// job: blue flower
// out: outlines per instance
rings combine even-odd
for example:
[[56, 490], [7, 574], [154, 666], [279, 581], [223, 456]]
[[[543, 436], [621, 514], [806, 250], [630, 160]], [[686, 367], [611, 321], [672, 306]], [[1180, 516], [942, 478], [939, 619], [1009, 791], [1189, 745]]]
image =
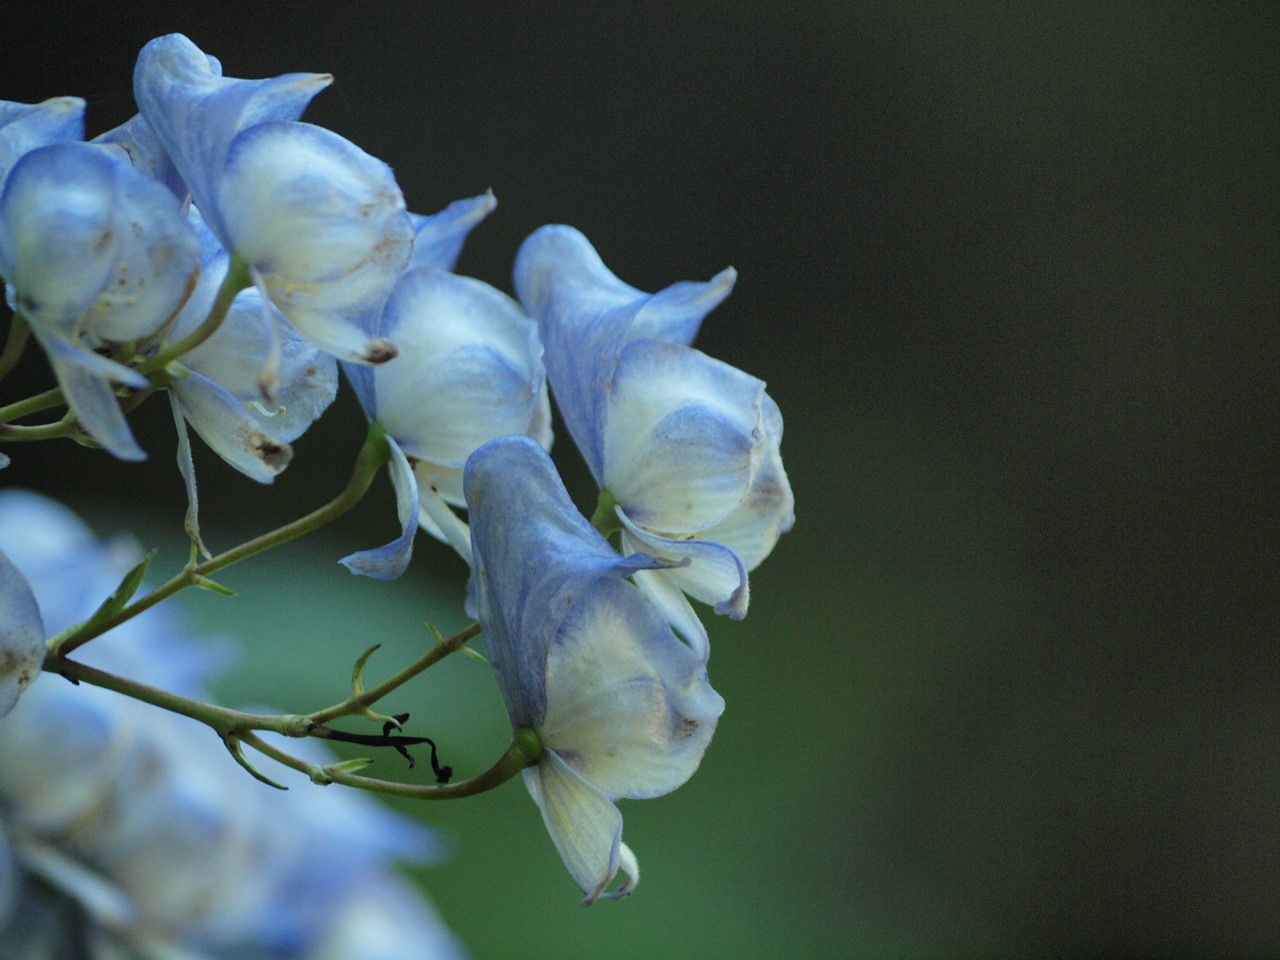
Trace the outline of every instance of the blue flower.
[[340, 359], [380, 364], [395, 356], [394, 344], [367, 336], [354, 317], [381, 304], [409, 262], [413, 240], [411, 223], [391, 169], [333, 132], [296, 121], [312, 97], [332, 81], [327, 74], [289, 74], [259, 81], [222, 77], [220, 65], [183, 36], [174, 34], [151, 40], [140, 53], [134, 75], [135, 95], [143, 118], [168, 153], [205, 220], [225, 248], [250, 266], [255, 282], [303, 336]]
[[[706, 680], [705, 657], [679, 640], [666, 621], [626, 577], [664, 564], [640, 553], [623, 559], [574, 508], [544, 450], [528, 437], [506, 437], [484, 445], [467, 462], [464, 479], [473, 548], [472, 601], [512, 726], [536, 731], [545, 749], [543, 758], [523, 776], [561, 858], [584, 895], [584, 904], [630, 894], [639, 878], [636, 857], [622, 841], [622, 818], [614, 803], [615, 799], [656, 797], [674, 790], [694, 774], [725, 705]], [[607, 890], [620, 869], [628, 877], [619, 888]]]
[[121, 344], [143, 345], [171, 319], [188, 294], [197, 265], [198, 245], [176, 198], [159, 183], [138, 173], [111, 148], [79, 142], [62, 142], [28, 151], [12, 168], [0, 199], [0, 275], [7, 279], [10, 304], [24, 316], [47, 354], [70, 407], [84, 431], [121, 459], [143, 459], [116, 401], [113, 383], [142, 388], [148, 381], [131, 369], [97, 352]]
[[[288, 793], [274, 790], [243, 774], [207, 727], [105, 690], [42, 674], [0, 724], [0, 944], [30, 946], [34, 956], [52, 956], [55, 943], [69, 955], [149, 957], [249, 957], [265, 960], [329, 960], [335, 942], [344, 945], [347, 960], [384, 960], [386, 954], [375, 940], [366, 947], [349, 939], [350, 929], [385, 895], [398, 918], [420, 939], [399, 943], [403, 960], [458, 957], [459, 949], [432, 911], [392, 870], [393, 861], [434, 859], [439, 846], [427, 830], [357, 792], [314, 789], [299, 774], [270, 765], [270, 776], [295, 785]], [[0, 491], [0, 547], [24, 572], [52, 630], [87, 617], [138, 557], [121, 542], [100, 543], [70, 512], [32, 493]], [[190, 637], [179, 620], [164, 606], [151, 609], [77, 653], [88, 663], [203, 700], [225, 661], [225, 651]], [[320, 743], [289, 743], [316, 763], [329, 761]]]
[[706, 638], [680, 591], [735, 617], [744, 616], [748, 605], [747, 573], [769, 554], [779, 535], [793, 523], [793, 498], [780, 456], [782, 418], [763, 382], [689, 347], [705, 315], [729, 294], [736, 276], [730, 268], [705, 283], [678, 283], [650, 296], [614, 277], [582, 234], [566, 226], [547, 226], [527, 237], [516, 258], [515, 283], [522, 304], [540, 323], [550, 384], [567, 426], [601, 488], [613, 496], [625, 549], [690, 563], [636, 579], [691, 643], [701, 646]]
[[529, 434], [545, 447], [551, 445], [550, 408], [537, 326], [511, 298], [481, 281], [449, 273], [466, 232], [495, 204], [491, 194], [456, 203], [433, 217], [419, 219], [414, 266], [405, 273], [382, 309], [362, 319], [370, 335], [394, 340], [401, 353], [394, 361], [375, 367], [343, 365], [369, 419], [382, 425], [394, 449], [390, 471], [399, 501], [402, 535], [390, 545], [344, 558], [342, 562], [355, 572], [378, 577], [397, 576], [408, 562], [413, 533], [418, 525], [469, 559], [470, 542], [466, 526], [451, 509], [463, 506], [462, 469], [469, 455], [486, 441], [509, 434]]

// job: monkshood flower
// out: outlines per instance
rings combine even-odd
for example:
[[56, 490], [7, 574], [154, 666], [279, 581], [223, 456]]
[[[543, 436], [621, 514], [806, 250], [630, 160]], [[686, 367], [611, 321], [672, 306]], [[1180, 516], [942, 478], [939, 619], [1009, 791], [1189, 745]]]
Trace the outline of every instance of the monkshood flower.
[[[323, 960], [335, 940], [343, 940], [350, 960], [380, 960], [385, 954], [375, 940], [368, 951], [349, 937], [349, 925], [385, 892], [421, 939], [398, 954], [406, 960], [459, 956], [457, 947], [422, 900], [410, 893], [390, 868], [394, 860], [424, 860], [435, 855], [435, 842], [424, 828], [381, 807], [361, 793], [316, 790], [290, 772], [273, 767], [269, 775], [294, 785], [289, 792], [276, 791], [243, 774], [207, 727], [104, 690], [42, 674], [0, 725], [0, 895], [12, 903], [6, 928], [0, 902], [0, 944], [59, 944], [69, 955], [154, 960], [243, 957], [265, 960]], [[33, 494], [6, 490], [0, 493], [0, 545], [24, 571], [54, 630], [87, 616], [137, 556], [117, 543], [100, 543], [67, 511]], [[223, 655], [187, 635], [178, 619], [156, 607], [77, 653], [88, 663], [204, 699]], [[318, 743], [304, 743], [317, 762], [328, 760]]]
[[[615, 799], [656, 797], [676, 789], [694, 773], [709, 743], [725, 702], [708, 684], [704, 657], [679, 640], [663, 616], [626, 577], [662, 563], [639, 553], [623, 559], [574, 508], [548, 456], [534, 440], [522, 437], [506, 437], [482, 446], [467, 462], [464, 481], [473, 547], [471, 598], [512, 726], [534, 729], [544, 746], [544, 757], [523, 775], [557, 850], [587, 903], [630, 894], [638, 880], [637, 860], [622, 840], [622, 818]], [[618, 889], [607, 890], [620, 868], [628, 877]]]
[[793, 498], [780, 456], [782, 417], [761, 381], [689, 347], [705, 315], [728, 295], [737, 275], [729, 268], [705, 283], [679, 282], [651, 296], [626, 284], [611, 273], [582, 233], [565, 226], [546, 226], [526, 239], [515, 260], [515, 285], [522, 304], [539, 321], [550, 385], [568, 428], [600, 486], [613, 499], [625, 549], [690, 563], [636, 579], [692, 644], [705, 644], [705, 634], [680, 590], [735, 618], [745, 615], [748, 602], [747, 572], [761, 562], [793, 520]]
[[394, 340], [400, 352], [395, 361], [376, 367], [343, 365], [369, 419], [382, 425], [392, 445], [391, 477], [396, 488], [402, 534], [389, 545], [343, 558], [351, 571], [381, 578], [398, 576], [408, 561], [417, 526], [452, 545], [465, 559], [471, 557], [468, 529], [450, 507], [463, 507], [462, 469], [469, 455], [486, 441], [510, 434], [529, 434], [545, 447], [551, 445], [550, 408], [536, 325], [511, 298], [483, 282], [450, 273], [466, 232], [495, 205], [491, 194], [457, 202], [436, 216], [419, 220], [414, 266], [405, 273], [382, 309], [363, 318], [370, 335]]
[[47, 355], [69, 405], [86, 433], [120, 459], [143, 459], [115, 397], [113, 382], [136, 388], [148, 385], [142, 375], [98, 352], [121, 344], [143, 344], [171, 320], [188, 293], [197, 268], [198, 245], [176, 198], [159, 183], [140, 174], [112, 148], [78, 142], [63, 142], [31, 150], [13, 165], [0, 198], [0, 274], [6, 281], [9, 304], [24, 316]]
[[312, 97], [332, 81], [329, 75], [295, 73], [257, 81], [222, 77], [220, 64], [182, 35], [174, 34], [151, 40], [138, 55], [133, 87], [141, 115], [167, 152], [205, 220], [225, 248], [249, 265], [256, 284], [304, 337], [342, 360], [377, 364], [395, 357], [395, 345], [369, 335], [353, 318], [382, 304], [409, 261], [413, 241], [411, 222], [391, 169], [333, 132], [297, 120]]
[[[335, 359], [300, 337], [255, 287], [239, 292], [221, 325], [212, 336], [171, 365], [170, 396], [179, 435], [178, 462], [187, 487], [189, 501], [188, 528], [200, 544], [196, 479], [186, 428], [187, 422], [226, 463], [259, 482], [270, 483], [292, 460], [291, 442], [301, 436], [335, 399], [337, 387], [337, 365]], [[180, 338], [195, 329], [209, 313], [230, 265], [230, 258], [193, 207], [190, 221], [201, 243], [200, 283], [173, 324], [171, 338]], [[258, 374], [269, 362], [275, 366], [278, 382], [269, 407], [265, 405]]]
[[34, 595], [24, 576], [0, 549], [0, 718], [4, 717], [13, 707], [19, 696], [40, 671], [45, 650], [43, 625]]

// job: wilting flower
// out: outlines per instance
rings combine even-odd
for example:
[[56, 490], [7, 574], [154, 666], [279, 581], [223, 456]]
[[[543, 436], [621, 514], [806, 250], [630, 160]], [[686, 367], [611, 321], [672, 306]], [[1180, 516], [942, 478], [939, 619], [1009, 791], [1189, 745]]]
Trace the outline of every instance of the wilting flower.
[[489, 194], [453, 204], [440, 214], [419, 220], [414, 266], [405, 273], [382, 309], [363, 318], [370, 335], [394, 340], [401, 354], [393, 361], [374, 368], [346, 364], [345, 370], [369, 418], [383, 426], [394, 450], [390, 471], [400, 504], [402, 535], [390, 545], [344, 558], [343, 563], [355, 572], [381, 577], [398, 575], [408, 561], [414, 529], [419, 525], [469, 558], [470, 543], [466, 528], [450, 508], [463, 506], [462, 469], [467, 457], [486, 441], [509, 434], [528, 434], [547, 447], [551, 446], [550, 408], [536, 325], [511, 298], [483, 282], [449, 272], [466, 233], [495, 203]]
[[141, 345], [170, 321], [189, 292], [197, 266], [198, 245], [176, 198], [159, 183], [142, 175], [110, 148], [79, 142], [62, 142], [31, 150], [13, 165], [0, 198], [0, 274], [7, 280], [10, 305], [24, 316], [46, 353], [71, 408], [86, 433], [122, 459], [142, 459], [114, 395], [113, 382], [140, 388], [148, 382], [131, 369], [97, 352], [121, 344]]
[[747, 573], [769, 553], [780, 534], [792, 525], [793, 498], [780, 456], [782, 419], [763, 382], [689, 347], [705, 315], [728, 295], [736, 277], [731, 268], [704, 283], [678, 283], [650, 296], [614, 277], [582, 234], [566, 226], [548, 226], [534, 232], [521, 247], [515, 264], [515, 286], [525, 308], [540, 322], [549, 382], [566, 423], [600, 487], [614, 499], [624, 547], [689, 564], [636, 578], [691, 643], [705, 643], [705, 636], [679, 591], [716, 606], [717, 612], [743, 617], [748, 604]]
[[255, 282], [303, 336], [340, 359], [379, 364], [395, 356], [395, 347], [388, 341], [369, 337], [353, 318], [381, 304], [410, 260], [412, 226], [391, 169], [333, 132], [296, 121], [312, 97], [333, 80], [326, 74], [288, 74], [260, 81], [222, 77], [220, 65], [183, 36], [174, 34], [151, 40], [140, 53], [134, 75], [135, 95], [143, 118], [167, 151], [202, 215], [225, 248], [249, 265]]
[[[0, 724], [0, 942], [20, 956], [78, 956], [146, 958], [251, 956], [257, 960], [382, 960], [387, 955], [375, 937], [366, 946], [351, 937], [352, 928], [385, 893], [407, 929], [421, 933], [418, 940], [399, 943], [403, 960], [458, 956], [459, 950], [429, 909], [391, 870], [393, 860], [432, 858], [436, 846], [428, 831], [356, 792], [312, 789], [299, 777], [289, 792], [276, 791], [242, 773], [209, 728], [114, 693], [44, 674]], [[99, 542], [67, 510], [22, 490], [0, 492], [0, 545], [27, 576], [51, 631], [86, 618], [137, 558], [128, 544]], [[76, 653], [85, 662], [202, 700], [224, 660], [226, 649], [195, 641], [168, 608], [157, 606]], [[316, 762], [327, 762], [318, 742], [290, 744]], [[287, 781], [294, 773], [269, 765], [272, 776]]]
[[[528, 437], [506, 437], [482, 446], [467, 462], [464, 481], [473, 547], [472, 600], [513, 728], [533, 728], [544, 746], [544, 757], [523, 775], [558, 852], [589, 905], [598, 898], [626, 896], [639, 880], [636, 858], [622, 840], [622, 818], [613, 800], [662, 796], [684, 783], [697, 768], [725, 704], [707, 681], [704, 654], [681, 642], [660, 613], [626, 577], [663, 564], [642, 554], [621, 558], [573, 506], [544, 450]], [[618, 889], [606, 892], [620, 868], [628, 878]]]

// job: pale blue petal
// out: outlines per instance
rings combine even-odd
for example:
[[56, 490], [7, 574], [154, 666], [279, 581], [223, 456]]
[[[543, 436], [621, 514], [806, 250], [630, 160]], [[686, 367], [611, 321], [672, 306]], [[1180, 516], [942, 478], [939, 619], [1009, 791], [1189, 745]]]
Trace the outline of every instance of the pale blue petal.
[[540, 763], [523, 772], [525, 784], [541, 812], [549, 834], [573, 880], [584, 894], [583, 905], [589, 905], [599, 899], [618, 872], [622, 829], [622, 816], [611, 802], [552, 751], [548, 751]]
[[781, 458], [782, 418], [776, 404], [766, 393], [762, 407], [766, 441], [764, 457], [743, 500], [725, 519], [700, 533], [703, 539], [724, 544], [736, 553], [747, 571], [755, 569], [770, 553], [781, 534], [790, 530], [794, 523], [794, 497]]
[[[648, 571], [636, 571], [633, 580], [642, 593], [666, 619], [676, 633], [680, 635], [704, 665], [709, 658], [709, 638], [704, 626], [678, 584], [661, 570]], [[622, 541], [625, 551], [635, 552], [636, 543], [624, 533]]]
[[761, 411], [764, 383], [691, 348], [654, 341], [637, 341], [624, 348], [609, 390], [604, 443], [604, 484], [633, 521], [649, 529], [669, 534], [692, 533], [722, 520], [742, 500], [763, 454]]
[[141, 114], [136, 114], [119, 126], [94, 138], [93, 143], [113, 145], [123, 150], [136, 170], [153, 180], [160, 182], [181, 202], [188, 198], [189, 190], [159, 138]]
[[480, 196], [456, 201], [442, 211], [429, 216], [411, 215], [415, 233], [414, 247], [410, 268], [428, 266], [447, 271], [453, 270], [464, 242], [470, 231], [496, 207], [497, 202], [491, 190]]
[[479, 281], [426, 267], [405, 273], [384, 308], [381, 332], [395, 342], [401, 355], [375, 372], [375, 419], [400, 441], [409, 455], [445, 466], [461, 467], [471, 452], [487, 440], [528, 430], [534, 421], [545, 388], [540, 346], [534, 323], [510, 297]]
[[183, 415], [210, 448], [235, 469], [261, 483], [269, 483], [291, 462], [292, 450], [288, 443], [265, 431], [243, 403], [218, 384], [198, 373], [192, 372], [180, 381], [175, 381], [171, 389], [181, 406]]
[[12, 710], [20, 695], [40, 673], [45, 653], [44, 628], [34, 594], [25, 577], [4, 553], [0, 550], [0, 719]]
[[0, 100], [0, 189], [2, 189], [11, 168], [22, 156], [34, 149], [59, 142], [83, 140], [85, 100], [66, 96], [49, 99], [37, 104], [26, 104]]
[[724, 700], [708, 684], [703, 657], [675, 637], [666, 620], [631, 583], [600, 578], [577, 599], [559, 628], [547, 664], [545, 717], [537, 729], [545, 748], [550, 749], [609, 799], [654, 797], [668, 793], [686, 782], [698, 767], [724, 708]]
[[513, 726], [537, 727], [546, 710], [546, 658], [562, 621], [574, 603], [591, 584], [602, 577], [620, 577], [661, 564], [643, 555], [621, 558], [572, 504], [547, 453], [529, 437], [511, 436], [489, 442], [470, 456], [463, 473], [473, 551], [472, 602], [484, 629], [487, 649]]
[[176, 391], [170, 389], [169, 398], [171, 411], [173, 415], [177, 437], [176, 459], [188, 498], [188, 506], [184, 519], [184, 527], [199, 551], [206, 558], [213, 556], [203, 542], [200, 531], [198, 493], [194, 462], [185, 418], [180, 400]]
[[[707, 540], [663, 537], [635, 525], [619, 508], [617, 512], [624, 525], [624, 550], [636, 550], [671, 561], [672, 565], [662, 573], [693, 598], [714, 606], [715, 612], [739, 619], [746, 615], [749, 599], [749, 589], [747, 571], [742, 561], [734, 551], [725, 545]], [[683, 559], [684, 565], [675, 564]]]
[[[444, 497], [433, 485], [433, 472], [423, 460], [414, 465], [421, 508], [419, 519], [420, 526], [433, 537], [449, 544], [470, 567], [473, 557], [469, 526], [458, 517]], [[459, 476], [462, 471], [457, 469], [449, 471]]]
[[396, 495], [398, 516], [402, 532], [397, 538], [384, 546], [351, 554], [339, 561], [353, 573], [387, 580], [399, 577], [407, 567], [412, 555], [413, 538], [419, 524], [419, 503], [418, 486], [407, 458], [397, 443], [388, 436], [391, 454], [388, 469]]
[[[128, 369], [103, 357], [99, 357], [66, 340], [53, 331], [32, 325], [32, 332], [45, 350], [56, 378], [62, 388], [69, 407], [84, 431], [110, 453], [122, 460], [135, 461], [146, 459], [146, 455], [134, 440], [110, 382], [106, 377], [90, 370], [110, 364], [110, 374]], [[135, 385], [140, 376], [128, 370], [131, 385]], [[122, 373], [118, 379], [126, 379]]]

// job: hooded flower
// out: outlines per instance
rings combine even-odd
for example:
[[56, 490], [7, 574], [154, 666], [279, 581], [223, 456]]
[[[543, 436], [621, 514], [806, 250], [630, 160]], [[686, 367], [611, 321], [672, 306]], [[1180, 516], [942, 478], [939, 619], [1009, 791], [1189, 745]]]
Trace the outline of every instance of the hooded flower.
[[326, 74], [288, 74], [260, 81], [222, 77], [220, 65], [182, 35], [172, 34], [150, 41], [139, 54], [133, 84], [141, 115], [169, 155], [205, 220], [225, 248], [249, 265], [256, 284], [304, 337], [339, 358], [364, 363], [382, 363], [396, 355], [391, 342], [369, 337], [354, 318], [382, 303], [409, 261], [413, 242], [411, 221], [390, 168], [331, 131], [296, 121], [312, 97], [333, 80]]
[[419, 524], [432, 535], [453, 545], [464, 558], [469, 558], [470, 542], [465, 525], [450, 508], [463, 506], [462, 473], [467, 457], [486, 441], [509, 434], [529, 434], [545, 447], [551, 445], [550, 408], [536, 324], [506, 295], [481, 281], [449, 273], [466, 232], [495, 204], [491, 193], [452, 205], [440, 214], [419, 220], [414, 266], [403, 276], [381, 311], [364, 318], [369, 334], [394, 340], [401, 353], [394, 361], [374, 368], [347, 364], [345, 370], [370, 420], [381, 424], [393, 446], [391, 473], [400, 505], [402, 535], [390, 545], [343, 559], [352, 571], [380, 577], [399, 575], [408, 559], [414, 530]]
[[[636, 857], [622, 841], [622, 817], [613, 802], [619, 798], [652, 798], [674, 790], [694, 774], [725, 705], [707, 681], [704, 655], [681, 642], [658, 611], [626, 577], [665, 564], [639, 553], [623, 559], [574, 508], [545, 452], [529, 437], [506, 437], [484, 445], [468, 460], [464, 479], [473, 548], [472, 602], [513, 728], [533, 728], [544, 746], [543, 758], [523, 775], [556, 848], [587, 903], [629, 895], [639, 878]], [[607, 890], [620, 869], [628, 876], [619, 889]]]
[[0, 276], [5, 277], [10, 305], [24, 316], [49, 358], [70, 407], [84, 431], [121, 459], [143, 459], [116, 401], [112, 382], [132, 387], [145, 387], [147, 381], [133, 370], [100, 354], [101, 349], [123, 344], [141, 345], [170, 321], [190, 291], [197, 265], [198, 245], [175, 197], [159, 183], [141, 175], [112, 148], [78, 142], [61, 142], [31, 150], [13, 165], [0, 198]]
[[602, 490], [613, 497], [625, 548], [691, 563], [637, 579], [692, 644], [705, 643], [705, 637], [680, 590], [736, 618], [745, 615], [748, 600], [747, 573], [769, 554], [780, 533], [791, 527], [793, 499], [780, 456], [782, 418], [763, 382], [689, 347], [705, 315], [729, 294], [736, 276], [730, 268], [705, 283], [679, 282], [651, 296], [624, 283], [609, 271], [585, 237], [568, 226], [548, 226], [536, 231], [524, 242], [516, 258], [515, 283], [522, 304], [540, 322], [549, 381], [567, 426]]

